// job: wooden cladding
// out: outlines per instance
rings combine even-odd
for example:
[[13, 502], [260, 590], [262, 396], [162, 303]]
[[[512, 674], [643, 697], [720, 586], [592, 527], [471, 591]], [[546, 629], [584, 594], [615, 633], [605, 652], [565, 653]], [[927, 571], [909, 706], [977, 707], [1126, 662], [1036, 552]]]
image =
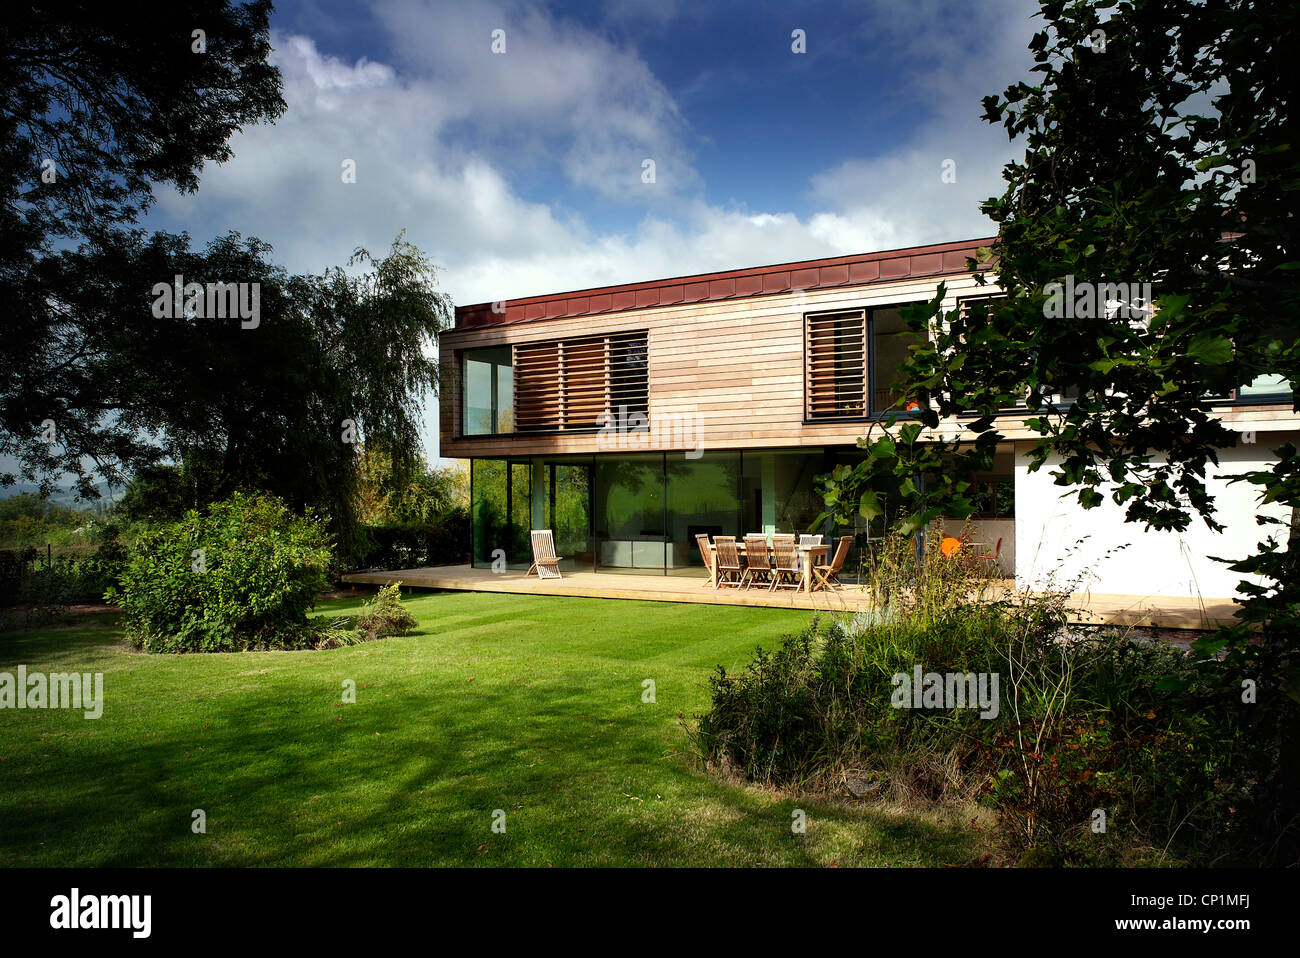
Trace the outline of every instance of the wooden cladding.
[[589, 337], [514, 345], [514, 404], [516, 432], [532, 432], [599, 429], [605, 412], [619, 420], [633, 413], [648, 414], [648, 335], [644, 330]]
[[868, 388], [867, 315], [865, 310], [850, 311], [806, 316], [806, 331], [805, 414], [808, 419], [832, 419], [866, 416], [868, 409]]

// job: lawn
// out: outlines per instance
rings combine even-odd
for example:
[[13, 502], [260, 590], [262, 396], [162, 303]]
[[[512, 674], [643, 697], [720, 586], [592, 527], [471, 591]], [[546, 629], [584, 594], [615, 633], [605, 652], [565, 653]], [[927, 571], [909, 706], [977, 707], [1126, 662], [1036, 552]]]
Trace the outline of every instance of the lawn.
[[[176, 656], [132, 652], [111, 622], [0, 635], [0, 670], [104, 672], [105, 708], [98, 721], [68, 710], [0, 710], [0, 865], [238, 866], [459, 865], [571, 866], [926, 865], [969, 862], [979, 856], [976, 833], [934, 821], [777, 796], [715, 780], [696, 767], [681, 723], [706, 705], [708, 673], [718, 664], [740, 667], [757, 646], [801, 625], [808, 613], [784, 610], [518, 595], [445, 593], [413, 595], [406, 602], [421, 624], [416, 634], [333, 651]], [[350, 611], [358, 600], [337, 600], [318, 607], [323, 615]], [[790, 827], [795, 807], [807, 813], [807, 834], [794, 835]], [[190, 829], [194, 808], [206, 812], [206, 834]], [[356, 704], [341, 703], [344, 681], [356, 682]], [[656, 703], [642, 703], [644, 679], [655, 681]], [[504, 833], [492, 829], [497, 809], [504, 811]]]

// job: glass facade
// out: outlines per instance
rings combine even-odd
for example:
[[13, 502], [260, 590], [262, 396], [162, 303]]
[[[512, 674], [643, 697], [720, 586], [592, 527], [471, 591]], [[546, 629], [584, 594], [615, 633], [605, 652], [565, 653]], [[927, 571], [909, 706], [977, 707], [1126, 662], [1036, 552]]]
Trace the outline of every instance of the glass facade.
[[491, 567], [494, 561], [504, 561], [507, 568], [526, 567], [531, 563], [530, 530], [533, 526], [528, 461], [475, 459], [471, 461], [471, 521], [473, 541], [473, 565]]
[[[531, 560], [530, 529], [552, 528], [562, 568], [663, 575], [705, 575], [695, 536], [807, 533], [824, 508], [813, 481], [840, 462], [853, 462], [863, 454], [858, 450], [787, 449], [714, 452], [689, 460], [679, 452], [569, 456], [472, 461], [473, 562], [476, 567], [491, 567], [494, 557], [508, 568], [527, 568]], [[820, 528], [816, 531], [839, 535], [844, 531]]]
[[543, 501], [541, 528], [548, 528], [553, 530], [558, 555], [562, 557], [561, 569], [581, 568], [592, 569], [595, 564], [591, 517], [592, 464], [589, 456], [580, 459], [536, 460], [532, 471], [535, 488], [540, 484], [540, 497]]
[[703, 560], [695, 541], [696, 534], [742, 536], [741, 453], [707, 453], [692, 461], [675, 454], [666, 456], [665, 494], [668, 541], [668, 572], [704, 572]]
[[665, 532], [664, 481], [664, 453], [596, 457], [594, 469], [594, 524], [598, 567], [605, 571], [661, 571], [665, 568], [667, 540]]

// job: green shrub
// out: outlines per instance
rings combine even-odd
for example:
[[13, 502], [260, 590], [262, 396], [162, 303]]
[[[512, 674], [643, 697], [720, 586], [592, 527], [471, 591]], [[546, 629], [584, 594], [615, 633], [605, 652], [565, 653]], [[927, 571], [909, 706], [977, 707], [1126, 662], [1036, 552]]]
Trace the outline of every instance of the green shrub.
[[363, 642], [392, 635], [405, 635], [414, 630], [418, 623], [416, 619], [401, 603], [400, 583], [393, 583], [381, 588], [375, 597], [364, 604], [354, 626]]
[[[783, 637], [775, 651], [758, 650], [750, 663], [733, 675], [720, 667], [711, 679], [711, 704], [692, 729], [695, 746], [706, 763], [770, 785], [829, 788], [852, 780], [873, 782], [892, 801], [977, 800], [997, 810], [1008, 860], [1088, 864], [1184, 862], [1249, 864], [1288, 862], [1298, 820], [1296, 794], [1282, 795], [1271, 771], [1300, 736], [1300, 709], [1282, 695], [1271, 711], [1241, 704], [1241, 673], [1226, 663], [1198, 662], [1186, 652], [1160, 642], [1138, 641], [1118, 631], [1068, 628], [1061, 595], [1030, 596], [1017, 602], [975, 601], [979, 584], [969, 589], [945, 565], [942, 589], [926, 581], [928, 557], [885, 582], [889, 603], [851, 617], [815, 619], [804, 631]], [[907, 709], [892, 707], [893, 676], [920, 665], [924, 672], [998, 674], [999, 714], [983, 720], [974, 709]]]
[[177, 522], [142, 534], [129, 550], [119, 589], [109, 595], [123, 606], [125, 631], [136, 646], [151, 652], [224, 652], [251, 649], [315, 647], [321, 643], [320, 629], [306, 619], [318, 593], [327, 586], [326, 572], [332, 557], [323, 523], [311, 517], [296, 517], [275, 497], [237, 495], [209, 506], [206, 513], [190, 512]]
[[470, 526], [468, 510], [455, 506], [430, 522], [367, 525], [359, 528], [359, 548], [347, 564], [353, 568], [396, 569], [466, 563], [470, 557]]
[[841, 778], [844, 769], [868, 767], [878, 770], [891, 763], [889, 756], [904, 750], [933, 753], [955, 748], [973, 754], [972, 743], [989, 723], [972, 710], [928, 711], [894, 708], [894, 674], [911, 674], [918, 663], [928, 672], [998, 672], [997, 639], [1009, 637], [1018, 625], [1014, 612], [1002, 606], [972, 607], [970, 617], [952, 616], [925, 628], [914, 628], [908, 621], [890, 618], [873, 621], [867, 615], [844, 620], [817, 618], [804, 631], [783, 637], [776, 651], [757, 650], [753, 661], [735, 675], [719, 667], [710, 680], [712, 708], [700, 718], [695, 730], [696, 744], [707, 760], [734, 767], [751, 780], [773, 784], [808, 784]]

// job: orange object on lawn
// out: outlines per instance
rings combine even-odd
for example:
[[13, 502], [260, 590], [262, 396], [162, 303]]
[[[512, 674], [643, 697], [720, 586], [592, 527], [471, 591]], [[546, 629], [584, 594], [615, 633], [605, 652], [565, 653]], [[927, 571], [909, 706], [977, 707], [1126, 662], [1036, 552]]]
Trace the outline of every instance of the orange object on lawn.
[[946, 558], [952, 558], [960, 552], [962, 547], [961, 541], [956, 538], [949, 536], [944, 536], [941, 540], [939, 548], [942, 555]]

